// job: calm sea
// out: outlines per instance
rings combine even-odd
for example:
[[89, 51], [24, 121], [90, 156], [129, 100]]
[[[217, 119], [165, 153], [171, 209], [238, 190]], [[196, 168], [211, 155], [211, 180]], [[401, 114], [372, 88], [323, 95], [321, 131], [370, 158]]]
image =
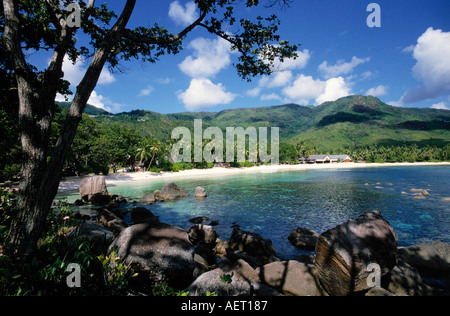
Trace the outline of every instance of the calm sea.
[[[234, 223], [240, 225], [242, 229], [254, 232], [272, 240], [279, 257], [292, 259], [303, 253], [292, 246], [287, 239], [291, 231], [299, 227], [309, 228], [321, 233], [339, 224], [357, 217], [368, 210], [379, 210], [394, 228], [398, 236], [400, 247], [422, 242], [441, 241], [450, 243], [450, 203], [442, 200], [446, 197], [450, 197], [450, 166], [416, 166], [412, 167], [387, 167], [356, 169], [314, 170], [265, 174], [251, 174], [187, 180], [176, 180], [177, 184], [192, 193], [190, 197], [174, 201], [145, 206], [163, 221], [186, 229], [192, 225], [188, 220], [201, 215], [217, 221], [219, 225], [215, 227], [221, 239], [228, 240]], [[131, 200], [137, 200], [144, 195], [162, 187], [166, 182], [152, 181], [112, 186], [107, 189], [113, 194], [120, 193]], [[203, 200], [196, 200], [193, 194], [196, 186], [202, 186], [208, 191], [208, 197]], [[410, 189], [423, 189], [428, 191], [430, 195], [420, 200]], [[73, 194], [68, 199], [70, 203], [79, 196]], [[144, 206], [139, 204], [127, 207]]]

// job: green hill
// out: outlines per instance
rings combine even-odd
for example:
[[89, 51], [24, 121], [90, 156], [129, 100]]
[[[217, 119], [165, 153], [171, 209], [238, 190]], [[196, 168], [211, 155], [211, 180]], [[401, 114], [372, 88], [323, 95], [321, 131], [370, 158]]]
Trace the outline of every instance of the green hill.
[[[92, 116], [105, 115], [112, 115], [112, 114], [104, 110], [91, 105], [87, 104], [84, 113], [85, 113]], [[55, 102], [63, 109], [69, 109], [71, 104], [71, 102]]]
[[149, 134], [162, 140], [170, 138], [172, 130], [181, 125], [192, 129], [194, 119], [202, 119], [204, 127], [216, 126], [225, 131], [225, 127], [279, 127], [282, 141], [294, 144], [302, 141], [307, 145], [324, 151], [355, 147], [378, 145], [391, 146], [389, 145], [416, 144], [421, 147], [428, 145], [443, 146], [450, 143], [450, 111], [425, 108], [406, 108], [394, 107], [386, 104], [374, 97], [356, 96], [348, 96], [333, 102], [327, 102], [317, 107], [292, 104], [266, 107], [233, 109], [219, 112], [190, 112], [171, 114], [160, 114], [155, 112], [140, 110], [108, 116], [98, 116], [97, 120], [103, 123], [120, 123], [141, 131], [144, 135]]

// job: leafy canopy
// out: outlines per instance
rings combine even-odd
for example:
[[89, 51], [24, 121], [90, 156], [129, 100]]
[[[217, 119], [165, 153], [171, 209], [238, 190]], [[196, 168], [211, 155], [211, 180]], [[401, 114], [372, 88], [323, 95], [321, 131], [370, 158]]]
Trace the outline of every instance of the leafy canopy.
[[[239, 52], [238, 62], [235, 66], [239, 75], [244, 79], [249, 80], [254, 76], [269, 74], [273, 71], [271, 66], [276, 59], [296, 58], [297, 45], [290, 45], [289, 41], [282, 41], [277, 33], [279, 29], [280, 21], [275, 14], [265, 17], [258, 16], [254, 21], [246, 18], [237, 19], [236, 7], [244, 5], [249, 8], [260, 5], [260, 0], [195, 0], [198, 10], [198, 19], [179, 33], [174, 35], [166, 28], [155, 23], [152, 27], [139, 26], [133, 29], [124, 28], [108, 56], [107, 63], [111, 69], [120, 68], [120, 61], [136, 59], [153, 63], [157, 62], [160, 56], [168, 54], [177, 54], [183, 49], [182, 44], [188, 33], [196, 27], [200, 27], [230, 42], [232, 51]], [[97, 49], [101, 47], [111, 28], [120, 17], [114, 12], [109, 10], [106, 2], [99, 6], [95, 6], [95, 1], [73, 0], [58, 1], [54, 0], [21, 0], [16, 2], [19, 15], [20, 34], [21, 46], [23, 50], [55, 50], [59, 48], [63, 35], [63, 27], [61, 21], [67, 18], [70, 13], [64, 9], [71, 3], [77, 2], [81, 10], [81, 29], [71, 29], [72, 35], [67, 43], [67, 54], [73, 63], [80, 57], [88, 59], [92, 57]], [[74, 34], [80, 31], [89, 36], [89, 43], [84, 45], [78, 44]], [[273, 0], [267, 2], [266, 7], [272, 7], [278, 5], [285, 7], [289, 5], [289, 0]], [[3, 34], [5, 21], [2, 6], [0, 13], [0, 30]], [[61, 80], [59, 90], [68, 94], [68, 83]], [[33, 66], [37, 78], [39, 74]]]

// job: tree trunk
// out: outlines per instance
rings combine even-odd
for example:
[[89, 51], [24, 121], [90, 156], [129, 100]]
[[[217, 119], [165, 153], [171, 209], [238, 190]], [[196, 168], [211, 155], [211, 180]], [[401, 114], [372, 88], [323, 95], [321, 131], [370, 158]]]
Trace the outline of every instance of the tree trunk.
[[[19, 95], [19, 123], [22, 130], [21, 138], [23, 155], [19, 193], [16, 213], [12, 220], [6, 242], [6, 250], [9, 254], [20, 255], [25, 254], [36, 247], [38, 241], [41, 236], [47, 216], [57, 192], [63, 167], [74, 138], [88, 100], [98, 81], [102, 70], [115, 43], [120, 38], [120, 34], [127, 24], [135, 5], [136, 0], [127, 0], [124, 10], [116, 23], [105, 37], [101, 45], [96, 52], [84, 77], [78, 87], [63, 128], [48, 163], [48, 152], [49, 138], [53, 116], [52, 109], [56, 94], [56, 83], [61, 74], [62, 60], [65, 54], [63, 42], [58, 45], [49, 68], [37, 89], [31, 85], [32, 72], [28, 69], [20, 45], [17, 11], [12, 0], [4, 0], [5, 24], [5, 37], [7, 47], [14, 65]], [[35, 91], [43, 92], [36, 96]]]

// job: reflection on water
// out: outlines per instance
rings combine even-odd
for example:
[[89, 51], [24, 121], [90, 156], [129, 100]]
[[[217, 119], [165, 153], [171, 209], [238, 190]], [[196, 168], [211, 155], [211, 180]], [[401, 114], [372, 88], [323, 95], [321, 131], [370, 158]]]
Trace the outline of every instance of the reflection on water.
[[[198, 216], [206, 216], [220, 223], [216, 228], [220, 238], [227, 240], [230, 236], [232, 223], [237, 223], [244, 229], [258, 233], [272, 240], [280, 258], [293, 258], [302, 253], [290, 244], [287, 238], [290, 232], [300, 226], [315, 230], [320, 233], [350, 219], [356, 218], [367, 210], [380, 210], [396, 231], [401, 245], [408, 245], [426, 241], [440, 240], [444, 242], [450, 242], [450, 202], [443, 202], [442, 197], [450, 197], [450, 167], [443, 166], [409, 167], [321, 170], [267, 174], [253, 174], [189, 180], [176, 180], [177, 184], [193, 194], [188, 198], [147, 206], [162, 221], [186, 228], [190, 227], [189, 219]], [[112, 194], [120, 193], [131, 200], [137, 200], [144, 195], [162, 187], [166, 182], [152, 181], [107, 187]], [[193, 195], [196, 186], [202, 186], [208, 191], [208, 198], [201, 200], [196, 200]], [[426, 189], [431, 195], [423, 199], [417, 199], [410, 190], [414, 188]], [[79, 197], [75, 194], [68, 198], [70, 203]]]

